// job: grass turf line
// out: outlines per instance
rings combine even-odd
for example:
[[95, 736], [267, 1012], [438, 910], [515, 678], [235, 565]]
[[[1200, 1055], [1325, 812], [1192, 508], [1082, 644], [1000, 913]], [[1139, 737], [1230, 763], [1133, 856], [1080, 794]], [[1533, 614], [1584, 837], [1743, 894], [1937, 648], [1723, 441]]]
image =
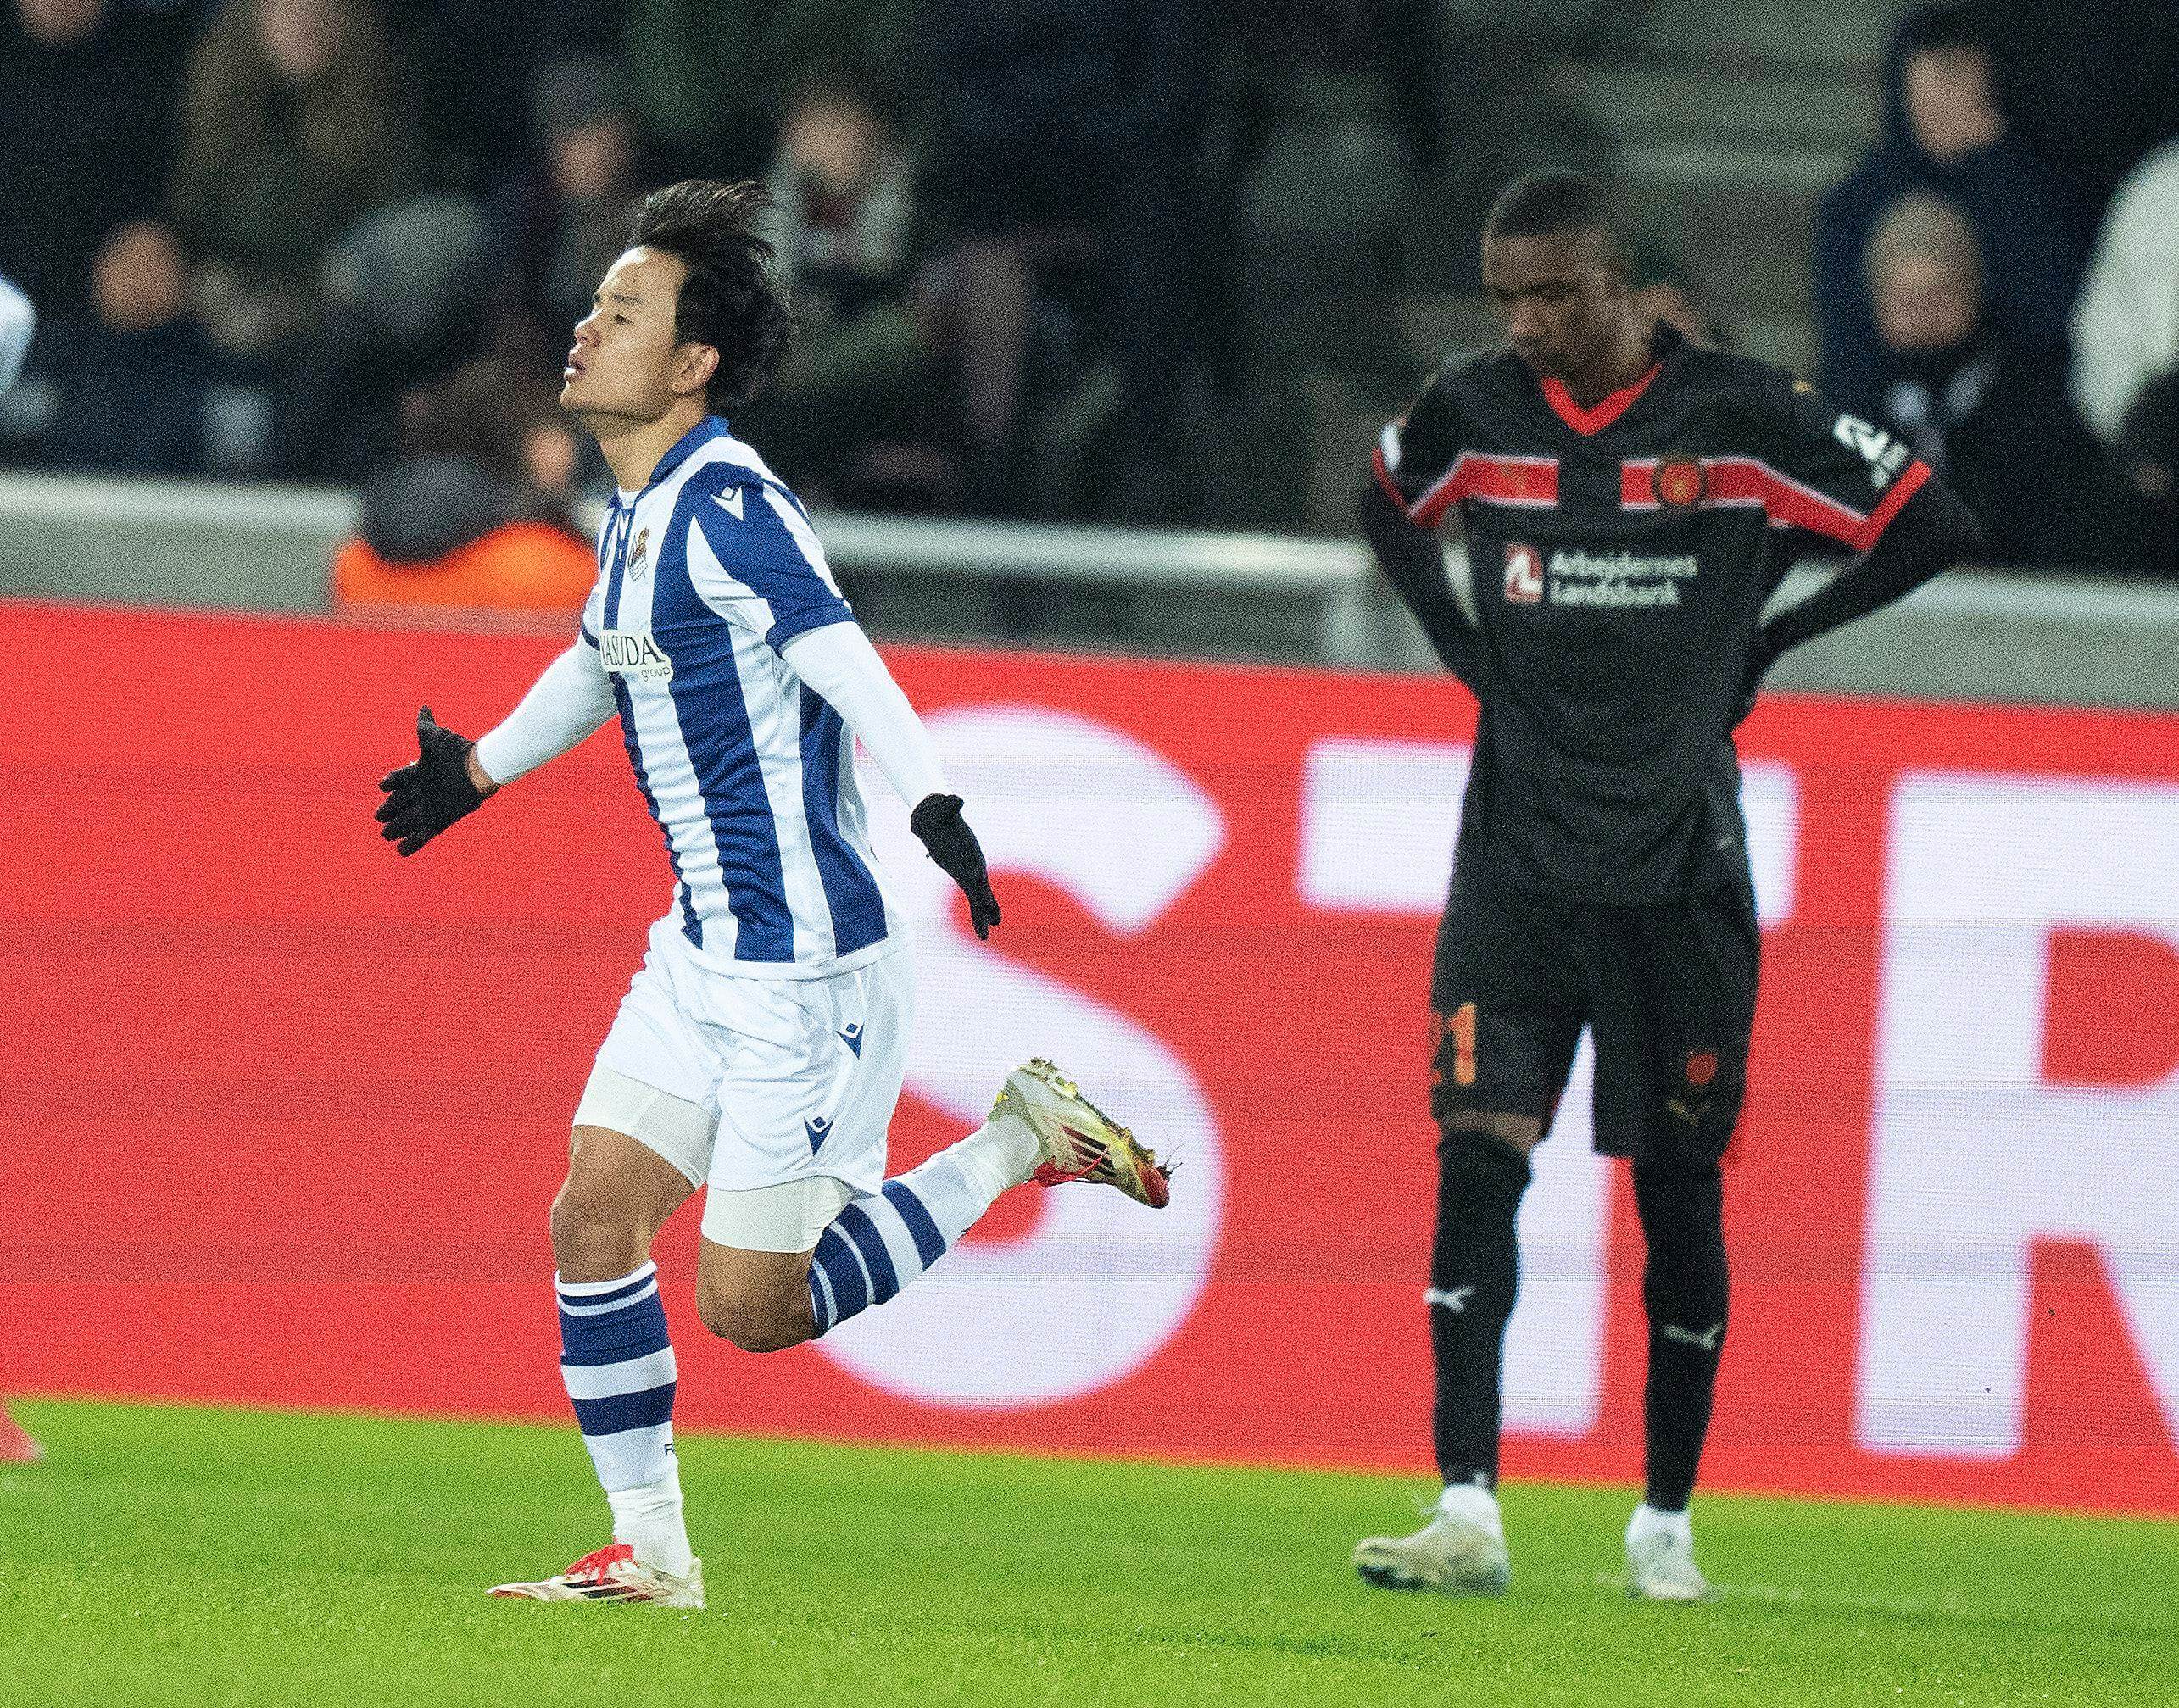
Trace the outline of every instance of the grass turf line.
[[933, 1704], [1494, 1704], [2175, 1703], [2179, 1689], [2179, 1524], [1705, 1496], [1698, 1514], [1703, 1561], [1727, 1596], [1693, 1610], [1628, 1604], [1616, 1577], [1628, 1494], [1536, 1485], [1507, 1491], [1514, 1591], [1500, 1603], [1394, 1594], [1361, 1585], [1346, 1562], [1357, 1537], [1412, 1527], [1419, 1485], [1385, 1477], [1099, 1463], [689, 1436], [679, 1444], [711, 1603], [707, 1614], [491, 1602], [480, 1591], [503, 1578], [545, 1574], [605, 1538], [603, 1505], [572, 1429], [64, 1401], [15, 1406], [52, 1460], [0, 1476], [0, 1696], [25, 1704], [566, 1705], [847, 1701], [860, 1708]]

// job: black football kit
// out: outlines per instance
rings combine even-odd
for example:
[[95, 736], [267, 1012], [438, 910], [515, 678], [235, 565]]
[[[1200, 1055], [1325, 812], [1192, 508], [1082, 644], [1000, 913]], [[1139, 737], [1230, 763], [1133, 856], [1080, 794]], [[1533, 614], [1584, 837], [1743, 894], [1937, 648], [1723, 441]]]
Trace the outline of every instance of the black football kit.
[[[1500, 1342], [1516, 1286], [1512, 1221], [1530, 1174], [1524, 1156], [1483, 1133], [1470, 1115], [1552, 1116], [1585, 1025], [1595, 1043], [1597, 1148], [1630, 1159], [1649, 1249], [1651, 1505], [1684, 1508], [1699, 1454], [1726, 1305], [1718, 1164], [1739, 1116], [1755, 1001], [1759, 943], [1732, 735], [1765, 669], [1785, 648], [1888, 601], [1974, 548], [1973, 520], [1905, 447], [1869, 424], [1825, 408], [1806, 385], [1763, 363], [1694, 345], [1660, 326], [1645, 374], [1585, 408], [1505, 348], [1456, 357], [1383, 433], [1361, 517], [1380, 562], [1441, 658], [1477, 694], [1481, 715], [1435, 969], [1432, 1110], [1441, 1128], [1440, 1227], [1432, 1266], [1432, 1320], [1439, 1368], [1437, 1448], [1447, 1482], [1496, 1480]], [[1764, 623], [1763, 609], [1794, 560], [1821, 550], [1861, 558], [1814, 598]], [[1466, 536], [1475, 617], [1468, 619], [1447, 581], [1435, 531], [1457, 512]]]

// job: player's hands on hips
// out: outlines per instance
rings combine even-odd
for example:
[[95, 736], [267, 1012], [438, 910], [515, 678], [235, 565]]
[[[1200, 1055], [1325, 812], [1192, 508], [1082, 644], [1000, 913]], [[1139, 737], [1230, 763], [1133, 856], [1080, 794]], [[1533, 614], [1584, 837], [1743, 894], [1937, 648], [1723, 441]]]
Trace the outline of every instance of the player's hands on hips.
[[1741, 699], [1734, 718], [1736, 726], [1751, 714], [1764, 677], [1783, 652], [1775, 643], [1758, 631], [1751, 651], [1742, 680]]
[[419, 759], [386, 775], [378, 784], [387, 797], [376, 811], [384, 839], [395, 842], [400, 855], [412, 855], [434, 837], [481, 805], [487, 794], [471, 776], [470, 754], [474, 743], [437, 724], [428, 706], [421, 709], [417, 722]]
[[911, 814], [910, 828], [922, 843], [934, 862], [958, 885], [967, 899], [971, 922], [979, 939], [987, 939], [991, 927], [1000, 922], [1000, 909], [989, 882], [985, 860], [978, 840], [962, 816], [963, 798], [955, 795], [932, 794], [919, 803]]

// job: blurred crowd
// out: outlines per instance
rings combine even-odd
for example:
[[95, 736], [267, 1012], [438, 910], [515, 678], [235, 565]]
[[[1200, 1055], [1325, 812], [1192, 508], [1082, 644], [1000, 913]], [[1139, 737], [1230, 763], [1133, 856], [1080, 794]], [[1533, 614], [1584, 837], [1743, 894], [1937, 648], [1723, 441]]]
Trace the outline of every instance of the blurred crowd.
[[2179, 578], [2179, 7], [2168, 0], [2103, 0], [2065, 8], [2039, 0], [1963, 0], [1915, 8], [1903, 17], [1886, 62], [1882, 133], [1856, 168], [1820, 204], [1814, 238], [1814, 303], [1819, 332], [1819, 382], [1831, 401], [1899, 433], [1949, 480], [1981, 519], [1998, 561], [2026, 565], [2096, 565]]
[[[1353, 427], [1397, 404], [1453, 331], [1428, 305], [1474, 300], [1476, 230], [1500, 183], [1546, 163], [1615, 173], [1608, 136], [1554, 74], [1564, 54], [1624, 47], [1643, 5], [1547, 0], [1519, 9], [1452, 0], [10, 0], [0, 31], [0, 270], [36, 304], [42, 328], [23, 379], [0, 396], [0, 459], [53, 468], [354, 483], [363, 492], [362, 536], [336, 570], [347, 597], [391, 597], [403, 565], [433, 562], [449, 601], [560, 604], [589, 575], [572, 519], [604, 472], [553, 403], [561, 354], [644, 189], [685, 175], [766, 178], [777, 198], [772, 232], [803, 327], [777, 387], [734, 424], [813, 500], [893, 511], [1294, 529], [1339, 525], [1351, 484]], [[1882, 138], [1820, 209], [1813, 264], [1822, 382], [1840, 405], [1890, 426], [1951, 474], [2010, 562], [2179, 568], [2179, 55], [2174, 0], [2100, 0], [2126, 26], [2087, 30], [2034, 0], [1973, 0], [1912, 13], [1893, 47]], [[1637, 254], [1643, 302], [1695, 335], [1725, 339], [1667, 241]]]
[[[1429, 359], [1371, 309], [1407, 286], [1474, 281], [1473, 226], [1506, 173], [1597, 147], [1542, 86], [1550, 53], [1613, 14], [1598, 0], [1558, 0], [1510, 35], [1433, 0], [546, 0], [515, 8], [450, 0], [10, 0], [0, 76], [0, 270], [36, 302], [47, 330], [0, 427], [10, 459], [64, 467], [367, 482], [373, 543], [413, 551], [418, 522], [496, 509], [549, 521], [597, 470], [536, 400], [644, 189], [683, 175], [767, 178], [777, 197], [772, 237], [798, 303], [803, 337], [776, 390], [736, 424], [811, 495], [844, 503], [984, 515], [1309, 526], [1310, 370], [1383, 404]], [[1462, 145], [1505, 102], [1546, 115], [1520, 136]], [[1276, 468], [1237, 451], [1234, 411], [1279, 435]]]

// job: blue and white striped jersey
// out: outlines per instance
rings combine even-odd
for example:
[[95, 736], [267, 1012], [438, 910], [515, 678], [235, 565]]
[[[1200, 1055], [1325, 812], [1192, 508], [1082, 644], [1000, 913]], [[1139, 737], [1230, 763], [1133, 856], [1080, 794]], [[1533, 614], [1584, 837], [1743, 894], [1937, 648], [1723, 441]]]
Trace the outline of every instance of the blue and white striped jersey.
[[702, 957], [727, 971], [789, 977], [821, 976], [877, 958], [903, 940], [902, 914], [886, 893], [867, 837], [850, 732], [837, 710], [797, 678], [780, 652], [798, 634], [852, 619], [800, 503], [722, 419], [707, 418], [673, 447], [640, 493], [616, 497], [599, 532], [599, 579], [582, 615], [582, 632], [609, 677], [637, 782], [663, 832], [675, 874], [681, 928]]

